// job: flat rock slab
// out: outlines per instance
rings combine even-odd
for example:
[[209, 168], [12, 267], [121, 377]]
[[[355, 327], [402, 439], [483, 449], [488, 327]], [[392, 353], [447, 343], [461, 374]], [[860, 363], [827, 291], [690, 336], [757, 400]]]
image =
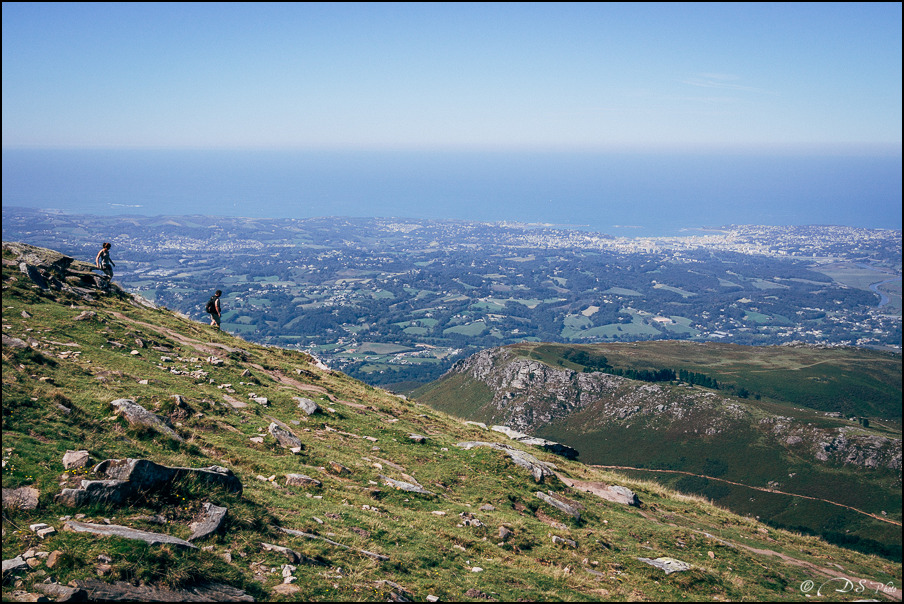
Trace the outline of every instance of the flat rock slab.
[[427, 495], [435, 495], [434, 493], [429, 491], [418, 485], [392, 479], [382, 475], [380, 475], [380, 479], [384, 480], [385, 484], [404, 491], [409, 492]]
[[618, 485], [611, 485], [601, 482], [578, 481], [559, 475], [559, 479], [565, 484], [571, 488], [592, 494], [606, 500], [627, 505], [635, 506], [639, 506], [640, 502], [636, 494], [628, 488]]
[[30, 568], [24, 559], [20, 556], [13, 557], [15, 558], [2, 561], [2, 575], [4, 579], [10, 574], [27, 571]]
[[140, 540], [152, 545], [159, 544], [167, 544], [190, 549], [197, 549], [197, 547], [187, 541], [168, 535], [138, 530], [118, 525], [99, 525], [69, 520], [64, 524], [64, 530], [78, 532], [85, 532], [102, 536], [115, 536], [128, 539]]
[[387, 561], [391, 559], [387, 556], [365, 550], [359, 550], [318, 535], [296, 530], [279, 527], [281, 531], [294, 536], [299, 536], [315, 540], [321, 540], [340, 548], [358, 552], [364, 555], [380, 561]]
[[111, 601], [158, 602], [254, 602], [253, 597], [241, 590], [228, 585], [216, 584], [197, 585], [186, 589], [178, 590], [170, 590], [149, 586], [135, 586], [125, 582], [107, 583], [97, 579], [87, 579], [76, 582], [79, 587], [88, 593], [88, 601], [106, 602]]
[[669, 557], [661, 557], [656, 559], [640, 558], [636, 558], [640, 561], [660, 569], [664, 571], [666, 575], [676, 572], [686, 571], [692, 568], [691, 564]]

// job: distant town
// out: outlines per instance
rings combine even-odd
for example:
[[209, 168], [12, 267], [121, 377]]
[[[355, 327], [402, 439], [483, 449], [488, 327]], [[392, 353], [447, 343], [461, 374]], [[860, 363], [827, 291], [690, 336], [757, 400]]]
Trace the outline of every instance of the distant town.
[[434, 380], [457, 359], [483, 348], [528, 340], [585, 343], [660, 339], [711, 340], [758, 345], [799, 343], [826, 346], [864, 346], [901, 351], [901, 231], [828, 226], [732, 226], [694, 230], [681, 237], [628, 238], [537, 224], [355, 218], [262, 219], [197, 216], [88, 216], [3, 207], [3, 238], [48, 247], [92, 262], [102, 241], [112, 241], [117, 281], [128, 290], [202, 321], [204, 304], [214, 289], [223, 289], [223, 328], [253, 341], [309, 351], [332, 367], [378, 385], [403, 385]]

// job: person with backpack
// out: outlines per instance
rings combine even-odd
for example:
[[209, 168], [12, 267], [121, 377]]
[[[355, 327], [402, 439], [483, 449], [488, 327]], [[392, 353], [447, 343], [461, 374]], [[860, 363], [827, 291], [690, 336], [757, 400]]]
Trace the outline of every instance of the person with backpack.
[[212, 326], [219, 330], [220, 328], [221, 314], [220, 297], [222, 293], [221, 290], [216, 290], [215, 294], [208, 300], [205, 310], [211, 315], [211, 326]]

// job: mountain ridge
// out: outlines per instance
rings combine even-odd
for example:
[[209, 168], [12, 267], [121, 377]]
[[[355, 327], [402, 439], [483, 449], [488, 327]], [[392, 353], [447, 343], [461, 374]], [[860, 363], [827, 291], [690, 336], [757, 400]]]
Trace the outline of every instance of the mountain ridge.
[[[842, 538], [826, 519], [835, 517], [834, 508], [821, 509], [814, 519], [797, 510], [800, 500], [777, 501], [773, 495], [760, 505], [743, 502], [754, 498], [713, 483], [717, 481], [776, 494], [785, 493], [822, 500], [872, 516], [900, 520], [901, 448], [900, 427], [873, 419], [881, 432], [863, 426], [871, 422], [810, 409], [795, 408], [780, 401], [738, 397], [736, 390], [716, 390], [678, 382], [645, 382], [597, 371], [582, 371], [567, 361], [567, 351], [582, 350], [598, 355], [628, 349], [640, 365], [650, 365], [640, 358], [670, 344], [655, 343], [578, 346], [526, 343], [482, 351], [457, 363], [442, 379], [414, 392], [418, 400], [457, 416], [484, 422], [504, 424], [532, 435], [558, 441], [578, 450], [584, 463], [612, 467], [619, 466], [660, 478], [663, 471], [699, 478], [670, 481], [671, 486], [705, 495], [741, 513], [754, 514], [776, 524]], [[862, 517], [833, 520], [847, 532], [884, 543], [883, 551], [898, 552], [901, 536], [877, 526], [862, 526]], [[674, 347], [705, 348], [700, 344], [674, 343]], [[721, 348], [715, 351], [723, 365], [727, 362]], [[755, 465], [748, 462], [752, 455], [759, 460]], [[733, 347], [738, 356], [744, 347]], [[820, 351], [804, 350], [808, 356]]]

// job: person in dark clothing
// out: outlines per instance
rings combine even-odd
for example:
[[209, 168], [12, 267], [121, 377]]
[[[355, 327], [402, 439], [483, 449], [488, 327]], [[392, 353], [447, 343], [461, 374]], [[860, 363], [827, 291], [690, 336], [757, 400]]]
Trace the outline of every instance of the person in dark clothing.
[[113, 268], [115, 265], [110, 257], [111, 244], [108, 242], [104, 242], [101, 249], [96, 256], [96, 266], [102, 270], [107, 277], [103, 286], [105, 288], [109, 287], [113, 277]]
[[211, 326], [213, 326], [217, 329], [220, 329], [221, 313], [220, 297], [222, 293], [221, 290], [216, 290], [215, 294], [211, 297], [206, 306], [206, 310], [211, 316]]

